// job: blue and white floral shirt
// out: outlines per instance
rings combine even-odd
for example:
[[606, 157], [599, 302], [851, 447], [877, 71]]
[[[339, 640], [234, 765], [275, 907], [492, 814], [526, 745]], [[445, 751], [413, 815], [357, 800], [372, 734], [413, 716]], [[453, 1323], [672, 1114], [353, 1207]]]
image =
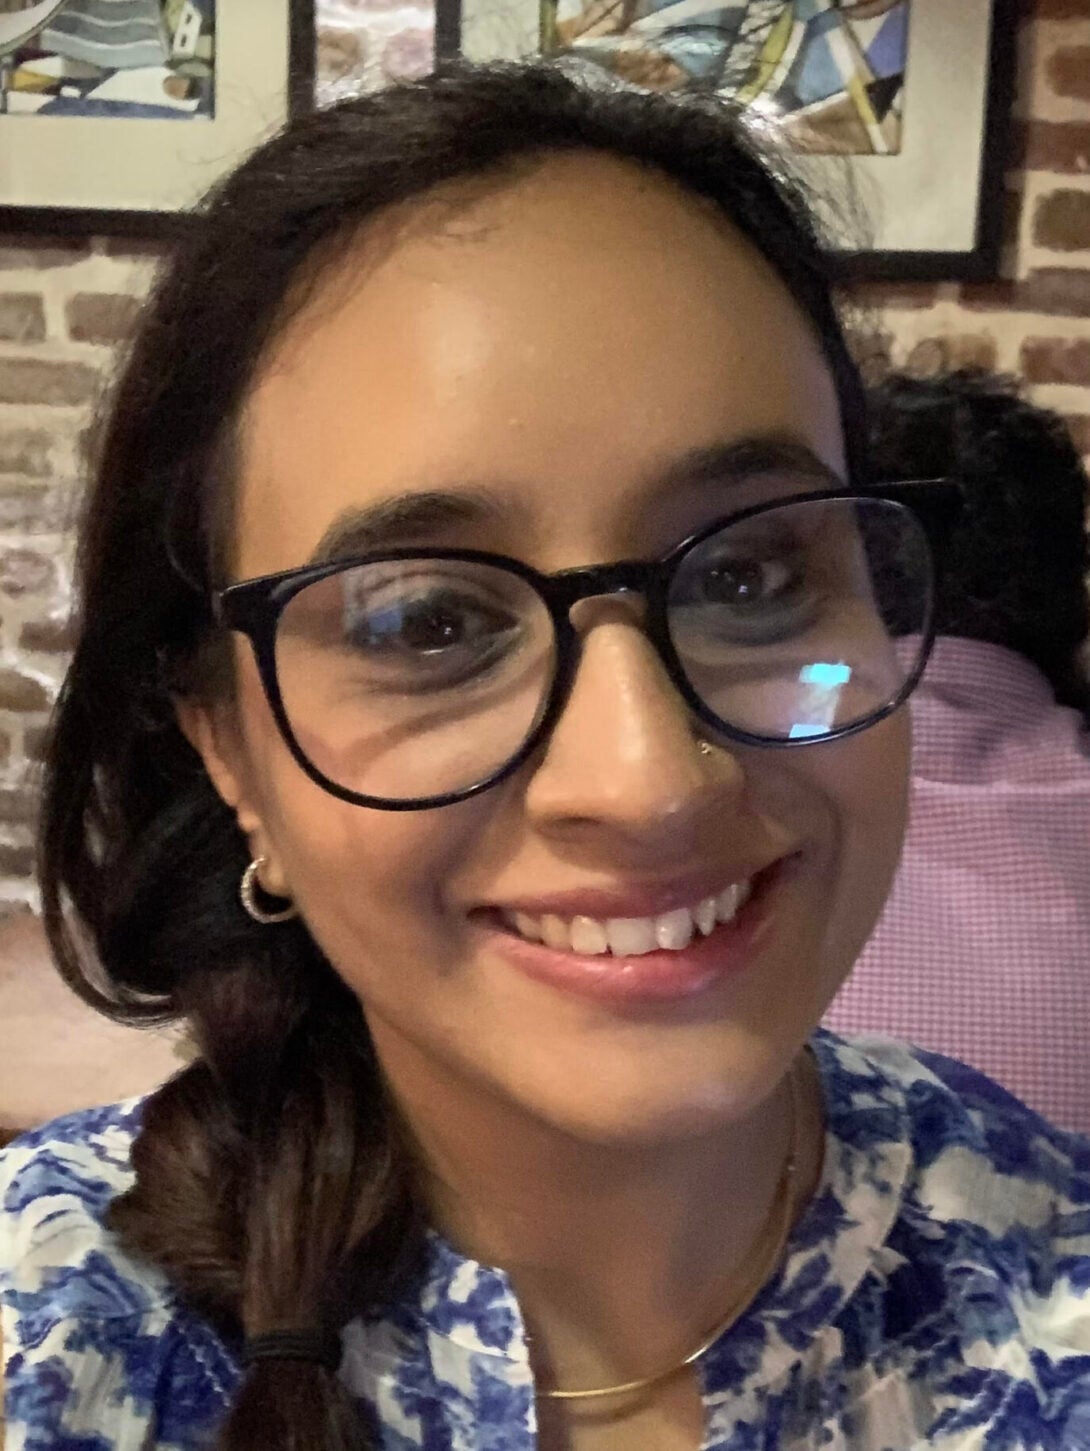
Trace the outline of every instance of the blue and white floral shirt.
[[[1090, 1141], [1057, 1132], [982, 1076], [958, 1064], [880, 1040], [848, 1041], [820, 1031], [813, 1039], [826, 1099], [827, 1140], [821, 1186], [795, 1228], [782, 1269], [700, 1363], [706, 1419], [703, 1451], [1090, 1451]], [[158, 1271], [129, 1257], [102, 1226], [103, 1210], [132, 1181], [129, 1154], [141, 1107], [129, 1104], [70, 1116], [18, 1140], [0, 1156], [0, 1295], [6, 1356], [7, 1451], [188, 1451], [205, 1445], [229, 1403], [240, 1374], [236, 1356], [175, 1294]], [[468, 1260], [433, 1236], [423, 1284], [387, 1317], [348, 1326], [341, 1375], [381, 1435], [384, 1451], [531, 1451], [535, 1444], [533, 1380], [518, 1306], [503, 1273]]]

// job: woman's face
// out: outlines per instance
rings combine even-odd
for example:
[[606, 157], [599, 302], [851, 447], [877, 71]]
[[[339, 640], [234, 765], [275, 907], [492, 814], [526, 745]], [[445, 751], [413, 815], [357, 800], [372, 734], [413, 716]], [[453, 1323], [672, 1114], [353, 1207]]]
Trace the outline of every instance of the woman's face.
[[[209, 765], [256, 852], [269, 857], [264, 884], [293, 897], [318, 943], [361, 1001], [393, 1090], [418, 1110], [480, 1094], [589, 1140], [638, 1142], [703, 1131], [747, 1113], [771, 1090], [841, 983], [880, 910], [899, 853], [907, 775], [907, 735], [902, 713], [852, 738], [788, 752], [723, 744], [707, 755], [629, 600], [599, 598], [575, 609], [583, 650], [571, 695], [550, 740], [508, 781], [464, 803], [421, 812], [385, 812], [345, 803], [316, 786], [290, 757], [266, 704], [248, 645], [239, 636], [237, 701], [201, 738]], [[233, 578], [241, 579], [302, 565], [328, 536], [381, 503], [387, 543], [449, 545], [509, 553], [545, 572], [621, 559], [654, 557], [719, 515], [785, 493], [782, 469], [746, 481], [693, 462], [753, 438], [808, 451], [818, 467], [843, 468], [834, 386], [806, 321], [763, 260], [717, 216], [664, 181], [601, 155], [562, 155], [454, 209], [423, 205], [369, 233], [347, 264], [323, 280], [262, 367], [243, 419]], [[758, 890], [734, 923], [716, 929], [699, 949], [651, 954], [627, 984], [622, 962], [566, 947], [527, 946], [509, 920], [517, 910], [531, 936], [545, 918], [646, 919], [715, 896], [758, 877]], [[411, 495], [454, 495], [444, 506], [413, 510]]]

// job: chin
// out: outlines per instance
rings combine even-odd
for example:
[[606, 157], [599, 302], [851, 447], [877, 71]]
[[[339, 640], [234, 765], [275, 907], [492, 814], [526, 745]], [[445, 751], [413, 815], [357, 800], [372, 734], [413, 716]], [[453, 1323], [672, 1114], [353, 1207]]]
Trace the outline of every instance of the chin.
[[753, 1042], [746, 1049], [701, 1065], [695, 1061], [656, 1063], [653, 1054], [640, 1055], [636, 1062], [596, 1063], [594, 1072], [579, 1079], [569, 1075], [565, 1083], [522, 1098], [525, 1106], [539, 1119], [579, 1140], [604, 1146], [646, 1147], [704, 1137], [747, 1117], [772, 1093], [795, 1053], [777, 1044]]

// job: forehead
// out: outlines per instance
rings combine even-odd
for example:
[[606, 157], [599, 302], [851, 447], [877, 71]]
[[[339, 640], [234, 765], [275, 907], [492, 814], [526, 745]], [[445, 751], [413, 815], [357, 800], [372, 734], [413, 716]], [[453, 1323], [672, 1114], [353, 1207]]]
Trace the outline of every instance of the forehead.
[[758, 251], [708, 207], [658, 175], [595, 153], [555, 156], [512, 180], [464, 197], [460, 205], [426, 201], [376, 225], [324, 279], [269, 352], [242, 417], [234, 550], [236, 575], [245, 576], [302, 564], [339, 513], [412, 491], [487, 489], [509, 511], [510, 538], [471, 541], [573, 563], [617, 549], [655, 503], [646, 483], [688, 452], [767, 432], [798, 438], [834, 469], [842, 464], [837, 402], [827, 368], [808, 322]]

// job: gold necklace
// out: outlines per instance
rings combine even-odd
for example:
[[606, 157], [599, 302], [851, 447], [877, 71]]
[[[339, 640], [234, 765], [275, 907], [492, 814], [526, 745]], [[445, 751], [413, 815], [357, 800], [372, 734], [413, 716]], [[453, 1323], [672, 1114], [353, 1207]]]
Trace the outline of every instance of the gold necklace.
[[551, 1389], [537, 1391], [538, 1398], [573, 1401], [613, 1397], [653, 1387], [677, 1375], [684, 1369], [700, 1360], [740, 1316], [762, 1287], [778, 1263], [786, 1245], [795, 1216], [798, 1196], [796, 1177], [801, 1148], [800, 1072], [797, 1060], [788, 1075], [791, 1121], [791, 1140], [788, 1155], [777, 1186], [775, 1201], [781, 1206], [779, 1215], [769, 1217], [749, 1257], [756, 1268], [732, 1301], [729, 1310], [686, 1356], [666, 1369], [641, 1378], [608, 1386], [574, 1390]]

